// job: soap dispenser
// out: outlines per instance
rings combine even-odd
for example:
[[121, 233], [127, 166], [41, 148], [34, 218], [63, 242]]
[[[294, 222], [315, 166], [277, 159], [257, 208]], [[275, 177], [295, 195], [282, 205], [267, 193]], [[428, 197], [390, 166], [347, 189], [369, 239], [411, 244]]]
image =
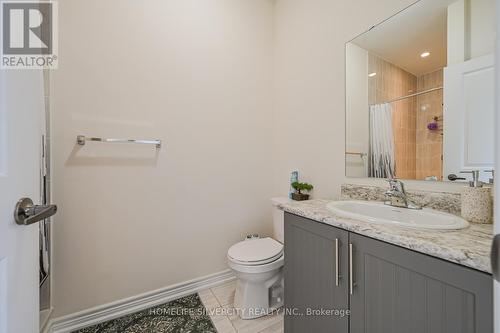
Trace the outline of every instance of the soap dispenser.
[[492, 223], [493, 217], [493, 202], [492, 198], [491, 187], [483, 187], [484, 183], [479, 180], [479, 170], [474, 170], [472, 171], [461, 171], [461, 173], [471, 173], [473, 180], [469, 182], [469, 186], [463, 189], [461, 197], [461, 212], [463, 218], [472, 223], [481, 223], [485, 224]]

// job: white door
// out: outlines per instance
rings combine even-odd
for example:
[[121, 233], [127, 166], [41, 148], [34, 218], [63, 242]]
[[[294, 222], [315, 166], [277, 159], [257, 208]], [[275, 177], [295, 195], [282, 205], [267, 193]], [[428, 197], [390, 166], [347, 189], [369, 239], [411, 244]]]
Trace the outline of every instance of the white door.
[[18, 225], [14, 220], [14, 209], [17, 201], [23, 197], [27, 197], [38, 203], [40, 196], [40, 151], [41, 117], [43, 110], [43, 85], [42, 72], [38, 70], [0, 70], [0, 333], [30, 333], [39, 331], [39, 265], [38, 248], [39, 242], [38, 223], [27, 225]]
[[[495, 95], [494, 84], [495, 76], [494, 55], [486, 55], [462, 63], [449, 65], [444, 72], [444, 111], [443, 118], [445, 130], [443, 140], [443, 168], [445, 180], [449, 174], [457, 174], [461, 171], [472, 170], [491, 170], [494, 166], [494, 144], [495, 140], [494, 129], [494, 115]], [[482, 181], [488, 182], [492, 175], [482, 171], [481, 176]], [[470, 179], [471, 175], [460, 175]]]

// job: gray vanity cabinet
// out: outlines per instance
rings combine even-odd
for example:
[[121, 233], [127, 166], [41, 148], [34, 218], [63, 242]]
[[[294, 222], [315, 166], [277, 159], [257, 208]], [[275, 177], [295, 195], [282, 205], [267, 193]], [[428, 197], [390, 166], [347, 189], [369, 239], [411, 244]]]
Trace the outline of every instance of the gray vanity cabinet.
[[354, 286], [350, 301], [351, 316], [350, 333], [405, 333], [493, 333], [492, 276], [485, 273], [393, 245], [356, 234], [350, 232], [349, 241], [353, 248], [353, 278]]
[[[285, 304], [287, 311], [295, 310], [307, 315], [306, 309], [350, 309], [350, 317], [295, 315], [285, 312], [285, 333], [331, 332], [344, 333], [493, 333], [493, 285], [491, 275], [436, 258], [294, 215], [285, 213]], [[337, 287], [336, 280], [337, 273], [336, 264], [338, 259], [340, 277]], [[337, 253], [334, 240], [338, 240], [339, 248]]]
[[[347, 252], [337, 251], [337, 247], [345, 250], [348, 240], [348, 232], [290, 214], [286, 214], [285, 231], [285, 264], [284, 268], [285, 282], [285, 308], [291, 312], [285, 314], [284, 330], [288, 333], [303, 333], [307, 332], [322, 333], [343, 333], [348, 332], [349, 321], [348, 317], [318, 315], [308, 315], [308, 311], [326, 309], [348, 309], [347, 276]], [[340, 277], [337, 286], [336, 279], [337, 273]], [[337, 271], [337, 255], [340, 269]]]

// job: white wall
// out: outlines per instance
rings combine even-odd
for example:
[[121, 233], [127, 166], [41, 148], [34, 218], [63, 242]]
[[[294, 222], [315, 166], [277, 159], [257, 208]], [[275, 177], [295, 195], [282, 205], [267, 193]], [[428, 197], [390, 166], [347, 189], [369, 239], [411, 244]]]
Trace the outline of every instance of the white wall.
[[448, 65], [458, 63], [489, 54], [493, 53], [495, 49], [495, 0], [459, 0], [448, 6], [448, 29], [447, 33], [448, 49]]
[[471, 58], [474, 58], [493, 53], [495, 49], [495, 38], [496, 34], [495, 27], [495, 0], [470, 0], [470, 52]]
[[[346, 110], [350, 110], [346, 114], [346, 151], [353, 152], [368, 153], [369, 145], [369, 125], [368, 102], [368, 52], [364, 49], [352, 43], [346, 43]], [[346, 155], [346, 174], [351, 177], [367, 177], [367, 158], [363, 158], [358, 155]]]
[[458, 0], [448, 6], [447, 23], [447, 65], [464, 62], [466, 54], [465, 27], [466, 18], [465, 7], [465, 0]]
[[[270, 198], [272, 194], [271, 163], [272, 157], [272, 74], [273, 10], [272, 1], [224, 0], [150, 0], [146, 1], [88, 0], [59, 2], [60, 59], [59, 69], [53, 72], [52, 85], [54, 181], [54, 200], [60, 208], [54, 223], [54, 316], [59, 316], [226, 269], [227, 248], [252, 231], [267, 235], [271, 230]], [[136, 138], [161, 138], [165, 145], [156, 153], [154, 147], [90, 143], [81, 148], [74, 145], [77, 134], [95, 136]]]

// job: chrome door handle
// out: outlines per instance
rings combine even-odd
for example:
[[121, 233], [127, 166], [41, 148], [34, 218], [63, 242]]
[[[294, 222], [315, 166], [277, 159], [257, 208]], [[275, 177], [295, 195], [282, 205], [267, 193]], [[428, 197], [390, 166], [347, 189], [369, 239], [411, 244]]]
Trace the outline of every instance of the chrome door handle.
[[57, 211], [57, 205], [34, 205], [32, 200], [29, 198], [21, 198], [17, 203], [15, 207], [14, 214], [14, 218], [17, 224], [22, 225], [29, 225], [43, 220], [49, 217], [54, 215]]
[[500, 282], [500, 234], [497, 234], [494, 238], [491, 251], [491, 260], [492, 272], [495, 279]]
[[338, 286], [339, 286], [339, 281], [340, 277], [339, 272], [339, 240], [337, 237], [335, 240], [335, 285]]
[[350, 295], [353, 295], [354, 282], [353, 273], [353, 244], [351, 243], [349, 243], [349, 291]]

